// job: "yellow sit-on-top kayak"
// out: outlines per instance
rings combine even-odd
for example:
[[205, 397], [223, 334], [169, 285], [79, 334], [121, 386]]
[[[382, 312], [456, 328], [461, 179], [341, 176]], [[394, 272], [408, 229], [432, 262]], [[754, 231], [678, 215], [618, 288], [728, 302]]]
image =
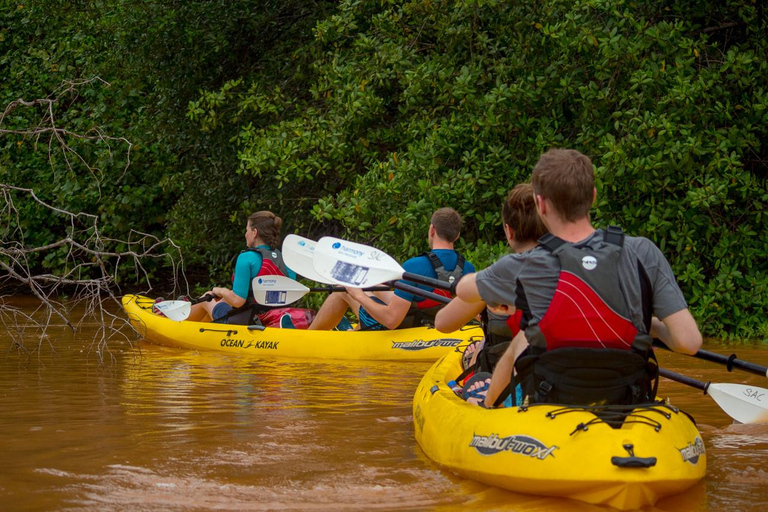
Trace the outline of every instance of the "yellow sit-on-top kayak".
[[434, 361], [470, 339], [482, 336], [482, 330], [476, 326], [469, 326], [457, 332], [446, 334], [427, 327], [377, 331], [313, 331], [293, 329], [268, 328], [189, 321], [174, 321], [152, 312], [153, 299], [138, 295], [127, 295], [122, 298], [123, 308], [131, 323], [143, 338], [154, 343], [169, 346], [202, 350], [215, 350], [247, 355], [358, 360]]
[[460, 353], [454, 352], [438, 360], [423, 378], [414, 396], [413, 413], [416, 440], [427, 456], [440, 465], [468, 478], [520, 493], [570, 498], [627, 510], [654, 504], [658, 498], [685, 491], [705, 476], [706, 456], [703, 441], [692, 419], [685, 413], [669, 405], [659, 404], [629, 408], [612, 414], [583, 407], [548, 405], [487, 409], [466, 402], [449, 389], [446, 383], [461, 373]]

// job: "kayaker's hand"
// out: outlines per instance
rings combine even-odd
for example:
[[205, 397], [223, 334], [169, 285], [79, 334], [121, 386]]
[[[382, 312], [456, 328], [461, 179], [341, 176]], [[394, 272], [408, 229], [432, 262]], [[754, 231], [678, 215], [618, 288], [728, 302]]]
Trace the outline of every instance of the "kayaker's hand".
[[514, 309], [515, 308], [510, 308], [510, 306], [503, 304], [496, 307], [487, 306], [489, 311], [490, 311], [498, 315], [504, 315], [509, 316], [510, 314], [510, 309]]
[[358, 288], [346, 287], [345, 288], [349, 296], [355, 300], [359, 302], [360, 302], [361, 298], [365, 298], [363, 297], [367, 295], [365, 293], [362, 289]]
[[213, 289], [207, 292], [206, 293], [206, 294], [210, 294], [214, 296], [215, 297], [217, 301], [221, 299], [227, 290], [226, 288], [216, 287], [213, 288]]

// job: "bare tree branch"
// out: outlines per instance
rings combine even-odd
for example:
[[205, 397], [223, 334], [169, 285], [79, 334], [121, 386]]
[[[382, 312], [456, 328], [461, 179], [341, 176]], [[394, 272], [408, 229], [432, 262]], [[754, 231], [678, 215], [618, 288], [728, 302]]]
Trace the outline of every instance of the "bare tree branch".
[[[87, 212], [75, 212], [41, 199], [34, 189], [0, 182], [0, 287], [11, 284], [25, 289], [40, 302], [38, 309], [31, 314], [11, 305], [0, 295], [0, 323], [13, 341], [9, 349], [28, 357], [46, 345], [55, 350], [47, 335], [52, 319], [57, 318], [75, 332], [86, 318], [97, 318], [99, 327], [91, 345], [102, 362], [110, 355], [108, 341], [116, 336], [130, 342], [136, 334], [125, 319], [111, 311], [119, 310], [119, 284], [123, 276], [144, 284], [151, 290], [151, 274], [146, 265], [151, 261], [160, 261], [172, 269], [174, 293], [182, 280], [185, 290], [189, 288], [184, 275], [184, 263], [180, 247], [171, 240], [131, 229], [126, 239], [105, 236], [100, 229], [98, 216]], [[110, 85], [97, 77], [86, 80], [64, 81], [60, 88], [46, 98], [29, 101], [20, 98], [8, 104], [0, 116], [0, 136], [19, 135], [36, 139], [47, 138], [48, 162], [56, 173], [54, 153], [60, 153], [67, 169], [72, 170], [75, 161], [87, 168], [101, 193], [102, 170], [92, 165], [69, 144], [70, 139], [106, 145], [111, 156], [114, 143], [125, 146], [126, 164], [119, 179], [124, 176], [130, 165], [131, 142], [125, 138], [106, 135], [100, 127], [95, 126], [80, 134], [57, 125], [56, 107], [64, 97], [79, 96], [78, 88], [96, 83]], [[20, 211], [29, 212], [29, 204], [62, 220], [60, 224], [52, 226], [51, 232], [67, 233], [57, 240], [36, 246], [28, 246]], [[3, 129], [3, 123], [18, 108], [38, 109], [37, 119], [26, 128]], [[54, 266], [59, 270], [53, 273], [43, 271], [40, 263], [46, 255], [54, 253], [64, 258]], [[73, 306], [84, 308], [86, 314], [75, 324], [68, 310]], [[56, 300], [64, 291], [69, 296], [66, 305]], [[36, 345], [30, 345], [30, 340], [37, 340]]]

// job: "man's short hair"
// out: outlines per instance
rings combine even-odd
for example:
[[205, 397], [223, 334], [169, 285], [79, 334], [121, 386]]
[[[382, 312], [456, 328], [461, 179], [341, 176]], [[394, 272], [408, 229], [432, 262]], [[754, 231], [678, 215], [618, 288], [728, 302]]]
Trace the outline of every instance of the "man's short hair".
[[575, 150], [565, 149], [551, 149], [541, 156], [532, 173], [531, 180], [536, 195], [540, 195], [549, 200], [552, 205], [565, 221], [573, 222], [589, 216], [589, 212], [594, 198], [593, 194], [594, 186], [594, 173], [591, 161], [588, 157]]
[[502, 208], [502, 216], [504, 224], [508, 225], [513, 230], [516, 243], [524, 244], [535, 242], [548, 232], [537, 212], [533, 195], [533, 186], [529, 183], [523, 183], [516, 186], [509, 192]]
[[443, 240], [449, 242], [455, 242], [459, 237], [462, 224], [461, 216], [453, 208], [447, 207], [443, 207], [434, 212], [430, 222], [435, 228], [437, 235]]

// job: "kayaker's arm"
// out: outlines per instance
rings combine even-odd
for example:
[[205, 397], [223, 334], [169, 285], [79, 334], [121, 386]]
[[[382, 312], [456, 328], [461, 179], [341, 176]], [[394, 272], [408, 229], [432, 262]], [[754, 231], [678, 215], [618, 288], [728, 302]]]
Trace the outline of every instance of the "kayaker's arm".
[[467, 302], [459, 297], [455, 298], [438, 312], [435, 319], [435, 327], [438, 331], [446, 333], [453, 332], [459, 329], [482, 312], [486, 305], [483, 301], [473, 302]]
[[235, 308], [241, 307], [245, 304], [246, 300], [238, 295], [233, 291], [227, 288], [219, 287], [214, 287], [210, 292], [219, 297], [229, 304]]
[[456, 286], [456, 296], [469, 303], [477, 302], [482, 300], [479, 293], [476, 282], [476, 273], [471, 273], [473, 274], [466, 275], [461, 278]]
[[688, 309], [684, 309], [665, 317], [662, 321], [655, 317], [652, 318], [650, 333], [652, 337], [661, 339], [664, 344], [674, 351], [690, 355], [696, 355], [702, 344], [702, 336], [694, 319]]
[[391, 299], [388, 304], [382, 304], [374, 300], [359, 288], [347, 288], [348, 294], [359, 303], [367, 311], [370, 316], [389, 329], [396, 329], [402, 322], [410, 308], [410, 302], [393, 294]]

